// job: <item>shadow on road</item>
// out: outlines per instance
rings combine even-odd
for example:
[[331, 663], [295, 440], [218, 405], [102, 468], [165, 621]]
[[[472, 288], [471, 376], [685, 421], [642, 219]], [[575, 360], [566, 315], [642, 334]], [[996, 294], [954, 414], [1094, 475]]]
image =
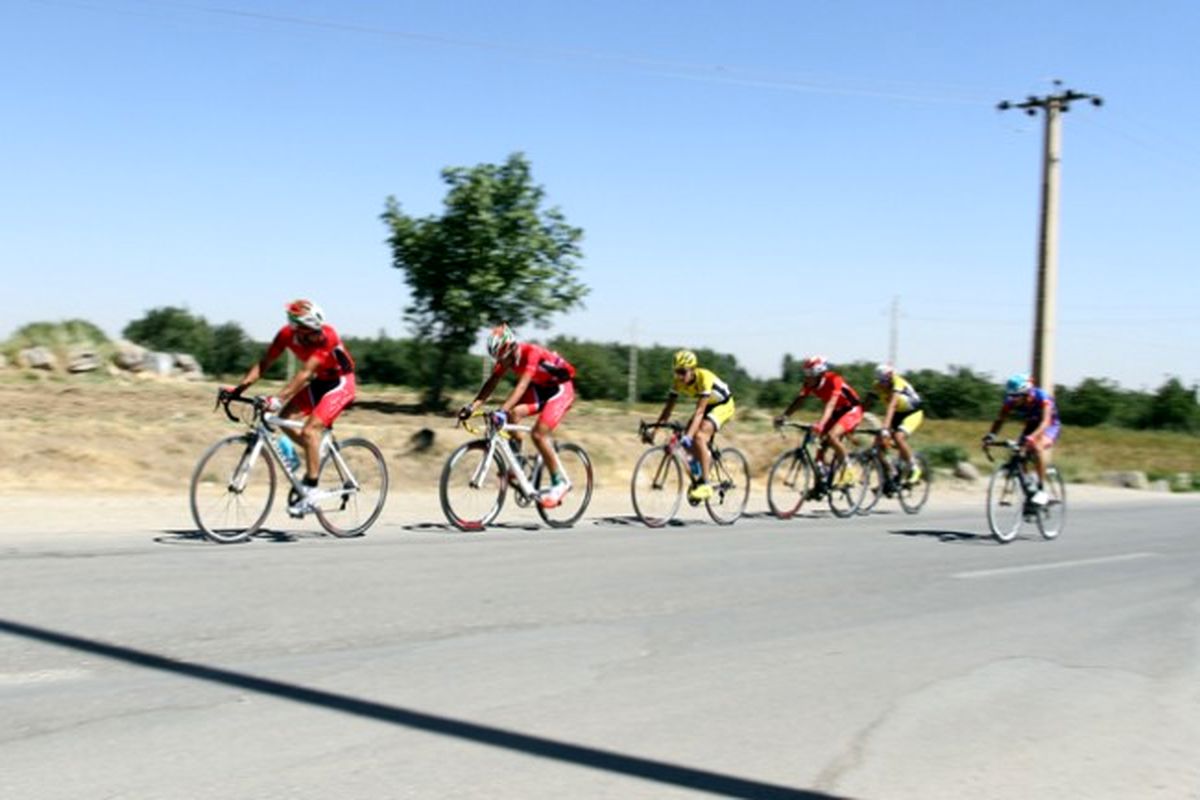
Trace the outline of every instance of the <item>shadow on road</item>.
[[935, 538], [943, 542], [970, 544], [998, 544], [990, 535], [973, 532], [939, 529], [893, 529], [888, 534], [915, 537]]
[[[240, 545], [254, 541], [270, 543], [292, 543], [304, 540], [331, 539], [337, 538], [322, 531], [315, 530], [307, 531], [288, 531], [272, 529], [261, 529]], [[160, 544], [173, 545], [204, 545], [227, 546], [208, 540], [202, 532], [194, 529], [169, 529], [161, 531], [161, 535], [154, 537], [153, 541]]]
[[438, 735], [447, 736], [540, 757], [670, 785], [738, 798], [795, 798], [799, 800], [828, 800], [834, 796], [586, 746], [383, 704], [350, 696], [281, 682], [197, 663], [176, 660], [144, 651], [7, 620], [0, 618], [0, 632], [56, 646], [64, 647], [137, 666], [259, 693]]

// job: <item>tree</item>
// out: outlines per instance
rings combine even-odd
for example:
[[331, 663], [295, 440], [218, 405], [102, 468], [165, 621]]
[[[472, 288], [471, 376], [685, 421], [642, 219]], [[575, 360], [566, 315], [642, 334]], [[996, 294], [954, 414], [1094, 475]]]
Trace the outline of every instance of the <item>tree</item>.
[[402, 270], [413, 299], [404, 312], [418, 339], [435, 344], [436, 356], [425, 378], [429, 406], [444, 407], [445, 374], [455, 354], [466, 353], [481, 329], [504, 321], [516, 327], [529, 323], [544, 325], [552, 314], [578, 306], [588, 289], [575, 278], [582, 230], [568, 225], [558, 208], [543, 209], [544, 189], [532, 183], [529, 163], [521, 153], [513, 153], [503, 165], [486, 164], [444, 169], [441, 177], [448, 186], [442, 216], [417, 219], [403, 212], [395, 197], [388, 197], [381, 218], [389, 228], [394, 268]]
[[207, 371], [210, 367], [213, 343], [212, 329], [204, 318], [193, 315], [185, 309], [170, 306], [149, 310], [144, 317], [129, 323], [123, 331], [123, 336], [133, 342], [158, 351], [187, 353], [193, 355]]
[[1177, 377], [1171, 377], [1155, 394], [1149, 404], [1148, 412], [1142, 422], [1143, 427], [1181, 431], [1193, 431], [1200, 428], [1200, 406], [1197, 402], [1197, 392], [1195, 387], [1187, 388]]

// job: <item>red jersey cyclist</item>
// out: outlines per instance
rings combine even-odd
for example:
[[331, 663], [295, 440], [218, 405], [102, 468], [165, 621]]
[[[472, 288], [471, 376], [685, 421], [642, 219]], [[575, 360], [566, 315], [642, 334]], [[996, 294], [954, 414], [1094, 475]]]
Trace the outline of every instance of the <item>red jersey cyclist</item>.
[[301, 447], [305, 455], [303, 484], [307, 492], [289, 505], [289, 512], [295, 514], [309, 510], [317, 482], [320, 442], [323, 433], [356, 397], [354, 362], [335, 329], [326, 323], [323, 311], [315, 303], [301, 299], [290, 303], [286, 310], [288, 322], [275, 336], [262, 359], [250, 368], [232, 392], [235, 396], [240, 395], [258, 380], [286, 349], [298, 358], [301, 367], [278, 395], [268, 398], [268, 409], [290, 419], [307, 417], [300, 433], [284, 428], [280, 429]]
[[847, 463], [848, 454], [842, 439], [854, 430], [863, 418], [863, 407], [858, 395], [840, 374], [831, 370], [824, 357], [815, 354], [802, 363], [804, 378], [802, 389], [783, 413], [775, 418], [775, 425], [781, 425], [785, 419], [797, 410], [807, 396], [815, 396], [824, 403], [821, 416], [813, 426], [813, 432], [823, 438], [817, 454], [817, 462], [823, 466], [826, 446], [832, 447], [835, 452], [835, 464], [840, 465]]
[[992, 442], [1009, 414], [1015, 412], [1025, 421], [1025, 428], [1020, 439], [1023, 449], [1032, 456], [1035, 463], [1039, 480], [1039, 488], [1030, 499], [1035, 505], [1046, 505], [1050, 498], [1045, 490], [1046, 470], [1051, 458], [1051, 452], [1060, 434], [1061, 426], [1054, 397], [1042, 388], [1036, 387], [1028, 374], [1018, 373], [1010, 377], [1006, 383], [1004, 401], [997, 417], [989, 431], [983, 438], [985, 444]]
[[501, 324], [491, 331], [487, 340], [487, 352], [496, 362], [492, 373], [473, 400], [459, 411], [458, 418], [465, 421], [490, 396], [506, 372], [511, 370], [517, 378], [515, 387], [501, 406], [492, 414], [494, 424], [501, 425], [508, 421], [516, 421], [525, 416], [539, 416], [530, 436], [551, 473], [551, 486], [539, 494], [538, 501], [543, 508], [557, 507], [572, 485], [562, 469], [548, 436], [560, 423], [575, 399], [573, 381], [575, 368], [557, 353], [535, 344], [518, 342], [507, 324]]
[[[734, 416], [735, 406], [732, 394], [727, 384], [711, 371], [698, 366], [698, 357], [691, 350], [680, 350], [673, 355], [674, 381], [657, 423], [661, 425], [669, 418], [678, 397], [682, 395], [696, 399], [696, 407], [680, 440], [680, 445], [691, 453], [700, 465], [700, 476], [689, 489], [688, 496], [691, 501], [702, 501], [713, 497], [713, 490], [707, 483], [711, 462], [708, 444], [717, 431]], [[645, 441], [649, 444], [653, 442], [653, 430], [646, 434]]]

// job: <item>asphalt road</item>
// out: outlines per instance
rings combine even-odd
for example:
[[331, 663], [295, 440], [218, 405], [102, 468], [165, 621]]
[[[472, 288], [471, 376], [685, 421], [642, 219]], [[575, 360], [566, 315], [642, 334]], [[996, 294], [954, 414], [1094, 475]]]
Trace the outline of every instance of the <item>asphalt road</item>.
[[1200, 501], [1172, 501], [1074, 508], [1062, 538], [1044, 543], [1035, 532], [1004, 546], [985, 537], [981, 506], [843, 521], [822, 517], [781, 522], [756, 516], [728, 529], [698, 522], [653, 532], [616, 518], [564, 532], [507, 527], [476, 535], [384, 524], [360, 540], [338, 541], [311, 532], [265, 535], [247, 545], [215, 546], [179, 532], [0, 538], [0, 798], [662, 798], [702, 796], [916, 798], [1200, 798]]

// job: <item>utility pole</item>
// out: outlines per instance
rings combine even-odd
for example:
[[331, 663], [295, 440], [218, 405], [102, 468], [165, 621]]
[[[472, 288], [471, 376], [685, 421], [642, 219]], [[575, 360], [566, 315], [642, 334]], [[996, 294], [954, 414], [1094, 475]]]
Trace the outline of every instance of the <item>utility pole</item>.
[[889, 339], [888, 356], [888, 362], [894, 369], [897, 365], [898, 349], [899, 307], [899, 296], [894, 296], [891, 306], [890, 313]]
[[1061, 135], [1061, 114], [1068, 111], [1072, 102], [1086, 100], [1096, 107], [1103, 105], [1103, 99], [1096, 95], [1061, 89], [1062, 81], [1054, 80], [1056, 93], [1041, 97], [1029, 96], [1025, 101], [1017, 103], [1002, 100], [997, 107], [1001, 111], [1015, 108], [1024, 110], [1030, 116], [1036, 116], [1039, 109], [1044, 112], [1044, 140], [1042, 170], [1039, 246], [1032, 367], [1033, 378], [1039, 386], [1053, 392], [1053, 363], [1057, 282], [1058, 217]]

